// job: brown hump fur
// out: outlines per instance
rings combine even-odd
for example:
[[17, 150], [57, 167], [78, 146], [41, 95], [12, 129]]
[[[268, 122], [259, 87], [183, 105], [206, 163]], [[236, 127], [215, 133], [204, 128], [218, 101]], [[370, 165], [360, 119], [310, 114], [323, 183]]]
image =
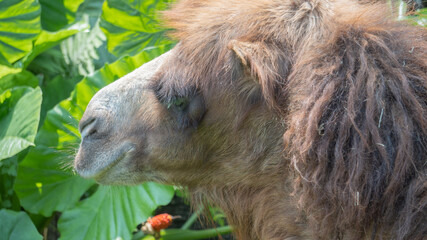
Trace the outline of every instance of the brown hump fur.
[[371, 16], [360, 16], [360, 19], [345, 19], [336, 25], [336, 30], [331, 38], [318, 48], [305, 51], [297, 58], [287, 86], [289, 127], [285, 134], [286, 149], [294, 167], [299, 175], [295, 181], [295, 191], [300, 198], [301, 206], [314, 219], [313, 224], [316, 228], [320, 239], [342, 238], [361, 239], [372, 230], [384, 239], [425, 239], [427, 235], [427, 50], [425, 31], [386, 21], [379, 21]]
[[[348, 1], [290, 0], [253, 1], [221, 0], [216, 1], [200, 0], [182, 0], [172, 10], [165, 13], [167, 25], [175, 29], [172, 35], [179, 40], [184, 54], [190, 62], [197, 62], [199, 84], [205, 84], [203, 76], [219, 76], [235, 66], [230, 66], [230, 50], [226, 47], [232, 39], [265, 43], [280, 51], [282, 62], [275, 66], [269, 66], [277, 76], [271, 77], [271, 81], [261, 84], [269, 84], [266, 99], [275, 99], [267, 103], [282, 114], [287, 126], [284, 136], [285, 146], [285, 164], [290, 160], [292, 169], [288, 176], [294, 176], [294, 189], [299, 205], [315, 232], [313, 238], [318, 239], [423, 239], [427, 236], [427, 35], [425, 30], [393, 21], [383, 15], [386, 5], [361, 5]], [[233, 204], [226, 203], [227, 199], [219, 196], [215, 201], [223, 201], [223, 206]], [[260, 214], [252, 222], [260, 222], [266, 215]], [[279, 177], [270, 181], [282, 181]], [[240, 198], [251, 195], [240, 194]], [[251, 199], [240, 199], [245, 202]]]

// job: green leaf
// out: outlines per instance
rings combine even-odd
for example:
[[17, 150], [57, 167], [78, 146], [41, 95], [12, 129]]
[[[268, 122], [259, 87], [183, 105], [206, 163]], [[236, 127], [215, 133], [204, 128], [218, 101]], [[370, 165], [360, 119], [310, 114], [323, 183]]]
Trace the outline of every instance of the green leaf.
[[98, 21], [102, 11], [102, 7], [104, 0], [85, 0], [79, 7], [79, 8], [76, 14], [76, 19], [80, 20], [81, 19], [88, 17], [88, 22], [91, 27], [95, 26], [95, 25]]
[[45, 146], [38, 146], [29, 152], [25, 159], [20, 163], [18, 171], [18, 176], [15, 183], [15, 190], [21, 202], [21, 205], [29, 212], [40, 214], [47, 217], [52, 215], [53, 211], [63, 211], [73, 206], [77, 203], [85, 191], [94, 183], [76, 176], [69, 171], [63, 170], [66, 164], [72, 161], [70, 158], [70, 153], [63, 149], [59, 150]]
[[28, 215], [24, 212], [18, 212], [2, 209], [0, 212], [0, 235], [2, 239], [8, 239], [12, 240], [19, 239], [28, 239], [41, 240], [42, 236], [38, 233], [36, 229]]
[[[94, 182], [75, 175], [68, 167], [71, 165], [75, 151], [80, 141], [79, 134], [77, 129], [78, 121], [75, 117], [81, 117], [83, 113], [81, 107], [77, 105], [77, 95], [70, 100], [64, 100], [48, 113], [45, 121], [36, 138], [36, 147], [32, 149], [20, 164], [15, 184], [15, 190], [21, 202], [21, 205], [28, 211], [46, 216], [50, 216], [55, 211], [63, 211], [75, 205], [83, 194]], [[78, 95], [81, 101], [88, 102], [91, 96]]]
[[41, 86], [43, 94], [43, 99], [41, 108], [40, 121], [44, 121], [45, 118], [48, 111], [52, 109], [56, 105], [63, 100], [68, 98], [78, 82], [83, 78], [79, 76], [71, 78], [66, 78], [59, 75], [53, 79], [49, 80], [45, 80]]
[[[20, 72], [23, 70], [20, 68], [16, 68], [9, 66], [4, 65], [0, 65], [0, 78], [4, 78], [3, 77], [8, 75], [11, 74], [15, 74]], [[0, 49], [1, 47], [1, 42], [0, 44]], [[1, 57], [1, 53], [0, 51], [0, 55]]]
[[34, 141], [36, 134], [39, 121], [42, 95], [40, 88], [33, 89], [28, 87], [18, 87], [4, 91], [0, 96], [0, 160], [11, 157], [30, 146], [34, 146]]
[[12, 67], [12, 66], [5, 57], [1, 54], [0, 55], [0, 68], [2, 64], [3, 65], [4, 65], [8, 67]]
[[32, 48], [32, 43], [39, 33], [41, 29], [40, 22], [40, 6], [37, 0], [4, 0], [0, 2], [0, 56], [8, 61], [9, 63], [13, 63], [27, 54]]
[[75, 24], [69, 29], [62, 30], [57, 32], [49, 32], [43, 30], [34, 43], [34, 47], [32, 51], [22, 60], [22, 64], [25, 69], [35, 57], [44, 51], [58, 44], [65, 39], [83, 30], [88, 28], [88, 25], [84, 24]]
[[50, 216], [53, 211], [64, 211], [74, 206], [83, 194], [93, 183], [93, 181], [85, 180], [80, 177], [73, 174], [70, 170], [64, 169], [71, 164], [80, 141], [80, 136], [78, 130], [78, 121], [82, 116], [87, 105], [95, 93], [101, 88], [121, 77], [169, 49], [169, 46], [161, 46], [141, 53], [134, 57], [125, 57], [109, 65], [107, 65], [95, 74], [85, 78], [77, 85], [70, 98], [63, 101], [48, 112], [46, 119], [36, 138], [36, 147], [32, 149], [20, 164], [18, 170], [18, 175], [15, 184], [15, 190], [20, 200], [23, 207], [28, 211], [46, 216]]
[[108, 50], [116, 56], [133, 55], [148, 47], [167, 44], [171, 44], [173, 42], [164, 36], [165, 29], [160, 27], [155, 13], [160, 10], [164, 10], [171, 1], [169, 0], [138, 0], [134, 1], [120, 0], [107, 0], [103, 6], [100, 24], [108, 39], [107, 44]]
[[15, 179], [17, 172], [17, 168], [18, 164], [17, 157], [12, 157], [2, 160], [4, 161], [0, 161], [0, 208], [12, 208], [14, 204], [13, 203], [14, 194], [13, 187]]
[[423, 8], [418, 10], [414, 13], [411, 15], [407, 16], [408, 21], [415, 25], [419, 25], [425, 27], [427, 27], [427, 8]]
[[132, 231], [140, 223], [145, 221], [159, 205], [165, 205], [169, 203], [174, 195], [174, 191], [172, 186], [166, 186], [148, 182], [141, 185], [132, 187], [114, 187], [101, 186], [94, 195], [78, 204], [76, 208], [70, 210], [63, 213], [58, 223], [58, 228], [61, 233], [61, 239], [74, 239], [78, 240], [89, 239], [115, 239], [119, 238], [126, 239], [131, 239]]
[[[19, 86], [27, 86], [35, 88], [38, 84], [39, 82], [37, 78], [30, 72], [23, 70], [22, 73], [20, 68], [19, 72], [7, 75], [8, 76], [0, 77], [0, 92], [2, 92], [6, 90], [7, 89]], [[1, 64], [0, 67], [1, 68]]]
[[39, 77], [41, 82], [45, 82], [45, 79], [52, 79], [58, 76], [58, 75], [62, 76], [66, 78], [73, 77], [79, 75], [72, 71], [73, 67], [66, 64], [62, 53], [58, 45], [45, 51], [40, 54], [30, 63], [26, 69], [34, 74]]
[[100, 29], [98, 24], [95, 24], [93, 28], [89, 31], [85, 32], [81, 32], [61, 43], [61, 50], [64, 56], [66, 63], [71, 65], [76, 66], [78, 73], [85, 76], [95, 73], [93, 72], [97, 69], [95, 65], [96, 61], [100, 59], [98, 52], [99, 48], [105, 43], [106, 38], [104, 33]]
[[41, 10], [41, 22], [43, 29], [50, 31], [56, 31], [74, 22], [76, 17], [76, 13], [80, 4], [85, 0], [40, 0]]

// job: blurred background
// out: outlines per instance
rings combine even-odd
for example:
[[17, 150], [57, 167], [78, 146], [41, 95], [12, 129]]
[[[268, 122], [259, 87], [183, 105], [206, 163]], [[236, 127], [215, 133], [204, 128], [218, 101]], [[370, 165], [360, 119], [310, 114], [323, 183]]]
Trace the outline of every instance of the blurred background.
[[[170, 229], [160, 231], [162, 239], [230, 239], [231, 229], [220, 209], [210, 206], [191, 210], [186, 200], [185, 189], [153, 183], [146, 183], [131, 187], [100, 186], [93, 181], [83, 179], [72, 172], [72, 162], [80, 141], [78, 123], [90, 99], [99, 89], [170, 49], [176, 44], [166, 36], [167, 29], [162, 28], [159, 11], [167, 9], [173, 0], [0, 0], [0, 239], [155, 239], [136, 230], [138, 225], [156, 214], [165, 213], [181, 217], [174, 220]], [[398, 19], [416, 25], [427, 26], [427, 2], [422, 0], [388, 1], [391, 9]], [[199, 223], [202, 211], [209, 217]], [[364, 2], [377, 2], [374, 0], [360, 0]]]

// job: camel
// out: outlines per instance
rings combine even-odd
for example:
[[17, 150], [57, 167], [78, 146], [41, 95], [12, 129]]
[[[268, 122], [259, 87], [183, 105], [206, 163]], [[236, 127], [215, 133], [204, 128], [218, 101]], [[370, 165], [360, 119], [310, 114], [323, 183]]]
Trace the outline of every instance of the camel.
[[181, 0], [163, 14], [166, 26], [174, 29], [169, 35], [179, 41], [173, 49], [99, 91], [90, 102], [79, 126], [82, 140], [74, 165], [78, 174], [104, 184], [128, 185], [151, 181], [188, 187], [193, 204], [212, 203], [223, 209], [238, 239], [378, 239], [427, 239], [427, 33], [425, 29], [394, 20], [387, 12], [388, 7], [382, 4], [360, 4], [355, 1], [333, 0]]

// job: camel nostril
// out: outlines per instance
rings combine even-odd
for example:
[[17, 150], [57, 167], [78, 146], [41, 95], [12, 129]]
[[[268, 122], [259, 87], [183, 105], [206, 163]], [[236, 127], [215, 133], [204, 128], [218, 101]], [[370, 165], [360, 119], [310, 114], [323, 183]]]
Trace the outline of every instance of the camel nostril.
[[97, 131], [96, 127], [97, 119], [95, 118], [91, 118], [93, 119], [88, 119], [85, 121], [81, 122], [80, 126], [80, 130], [81, 136], [82, 139], [96, 133]]

